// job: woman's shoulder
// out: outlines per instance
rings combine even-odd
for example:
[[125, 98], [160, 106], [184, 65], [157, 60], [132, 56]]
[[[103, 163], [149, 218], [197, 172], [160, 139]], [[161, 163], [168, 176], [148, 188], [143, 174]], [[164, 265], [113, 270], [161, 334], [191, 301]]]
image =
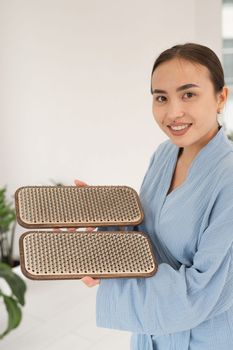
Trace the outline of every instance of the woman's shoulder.
[[216, 158], [218, 162], [217, 163], [216, 169], [223, 180], [224, 179], [230, 181], [232, 184], [233, 180], [233, 142], [227, 138], [227, 136], [226, 135], [224, 141], [222, 145], [220, 143], [220, 147], [216, 149]]
[[223, 196], [225, 198], [231, 201], [232, 203], [233, 197], [233, 145], [232, 143], [232, 148], [230, 147], [223, 152], [218, 154], [217, 161], [216, 160], [214, 170], [212, 167], [212, 171], [208, 177], [209, 181], [211, 177], [212, 187], [212, 198], [214, 198], [218, 199]]
[[175, 149], [173, 148], [178, 146], [174, 146], [176, 145], [172, 143], [170, 139], [168, 139], [159, 144], [158, 149], [159, 150], [162, 152], [169, 149]]
[[150, 163], [152, 164], [153, 162], [157, 161], [161, 162], [162, 159], [166, 160], [168, 156], [169, 156], [171, 152], [173, 152], [176, 147], [177, 149], [177, 146], [175, 145], [168, 139], [159, 144], [155, 150], [152, 154]]
[[229, 184], [233, 185], [233, 144], [232, 146], [232, 150], [228, 150], [230, 151], [224, 156], [223, 156], [218, 165], [217, 169], [218, 175], [220, 180], [223, 185]]
[[163, 152], [168, 150], [169, 149], [173, 149], [178, 146], [176, 146], [176, 145], [172, 143], [170, 139], [168, 139], [159, 144], [158, 148], [157, 149], [161, 151], [159, 152]]

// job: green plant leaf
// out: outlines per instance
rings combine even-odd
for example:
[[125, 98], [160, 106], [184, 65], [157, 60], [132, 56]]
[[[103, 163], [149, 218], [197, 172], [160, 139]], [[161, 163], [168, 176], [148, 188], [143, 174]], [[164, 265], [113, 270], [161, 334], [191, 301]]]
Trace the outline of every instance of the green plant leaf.
[[16, 274], [11, 270], [10, 266], [6, 264], [1, 262], [0, 265], [0, 277], [4, 278], [10, 287], [13, 294], [17, 299], [20, 304], [23, 305], [25, 304], [25, 300], [24, 297], [26, 290], [26, 285], [24, 281]]
[[8, 314], [8, 325], [6, 330], [1, 334], [0, 335], [0, 339], [2, 338], [13, 329], [17, 327], [21, 321], [22, 317], [22, 313], [20, 308], [17, 304], [17, 302], [13, 297], [7, 296], [2, 293], [1, 294], [3, 297], [4, 301]]
[[15, 221], [16, 219], [15, 210], [12, 206], [12, 203], [9, 203], [6, 198], [6, 188], [1, 188], [0, 191], [0, 231], [3, 232], [8, 232], [10, 228], [11, 223]]

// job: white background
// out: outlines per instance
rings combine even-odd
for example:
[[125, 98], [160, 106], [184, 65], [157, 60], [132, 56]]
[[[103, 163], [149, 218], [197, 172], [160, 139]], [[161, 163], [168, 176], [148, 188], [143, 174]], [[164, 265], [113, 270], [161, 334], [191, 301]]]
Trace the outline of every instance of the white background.
[[178, 43], [194, 41], [208, 45], [221, 57], [221, 0], [192, 0], [164, 1], [148, 0], [144, 1], [126, 0], [111, 1], [103, 0], [0, 0], [0, 157], [1, 163], [0, 186], [7, 185], [9, 195], [13, 194], [17, 187], [25, 185], [44, 184], [52, 184], [51, 180], [72, 184], [74, 179], [78, 178], [90, 184], [127, 184], [138, 190], [152, 153], [159, 143], [167, 138], [154, 122], [151, 111], [150, 75], [154, 59], [162, 50]]
[[[233, 37], [233, 1], [230, 3], [225, 3], [222, 9], [222, 35], [224, 39], [232, 39]], [[228, 131], [229, 132], [233, 132], [233, 116], [232, 118], [233, 112], [233, 86], [229, 86], [229, 94], [228, 101], [225, 108], [223, 118]]]
[[[52, 180], [72, 185], [75, 177], [94, 185], [116, 184], [129, 185], [138, 191], [152, 153], [166, 137], [154, 122], [151, 111], [150, 74], [154, 60], [161, 51], [176, 44], [194, 41], [211, 47], [221, 58], [222, 44], [222, 0], [83, 0], [0, 0], [0, 187], [7, 185], [9, 199], [20, 185], [51, 184]], [[54, 350], [129, 349], [129, 333], [95, 328], [94, 300], [96, 289], [88, 289], [79, 281], [47, 282], [28, 281], [28, 287], [22, 325], [0, 342], [0, 349], [16, 350]], [[25, 229], [17, 227], [16, 243], [20, 235]], [[17, 243], [14, 255], [18, 254]]]
[[[128, 185], [139, 191], [142, 180], [152, 154], [159, 144], [167, 138], [154, 121], [151, 110], [150, 75], [154, 60], [161, 51], [176, 44], [192, 41], [210, 46], [221, 59], [222, 45], [222, 0], [167, 0], [163, 1], [151, 0], [140, 1], [136, 0], [0, 0], [0, 187], [7, 186], [7, 196], [13, 201], [14, 192], [18, 187], [28, 185], [53, 185], [52, 181], [61, 182], [67, 185], [73, 185], [75, 177], [93, 185]], [[26, 230], [16, 226], [17, 237]], [[18, 243], [13, 249], [18, 257]]]

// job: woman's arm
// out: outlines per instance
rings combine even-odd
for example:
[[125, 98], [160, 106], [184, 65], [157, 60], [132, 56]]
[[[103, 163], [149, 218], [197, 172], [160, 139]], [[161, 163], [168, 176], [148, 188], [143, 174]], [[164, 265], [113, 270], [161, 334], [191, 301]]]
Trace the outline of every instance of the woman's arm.
[[141, 333], [151, 334], [158, 336], [190, 329], [207, 320], [225, 311], [233, 305], [233, 262], [232, 258], [233, 230], [233, 184], [225, 187], [218, 196], [212, 210], [208, 227], [202, 234], [193, 262], [192, 266], [181, 265], [178, 271], [165, 263], [160, 264], [157, 273], [151, 278], [113, 279], [102, 279], [97, 292], [96, 305], [96, 320], [97, 326]]

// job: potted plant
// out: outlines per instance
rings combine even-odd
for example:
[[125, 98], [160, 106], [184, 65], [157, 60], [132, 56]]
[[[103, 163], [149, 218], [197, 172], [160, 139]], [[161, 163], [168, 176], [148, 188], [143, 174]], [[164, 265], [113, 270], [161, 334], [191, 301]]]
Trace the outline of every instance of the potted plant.
[[8, 315], [8, 324], [5, 330], [0, 336], [0, 340], [7, 334], [12, 330], [17, 327], [20, 323], [22, 318], [22, 314], [21, 307], [26, 303], [24, 298], [26, 290], [26, 286], [24, 281], [16, 274], [12, 270], [10, 266], [0, 261], [0, 278], [2, 278], [6, 281], [9, 286], [11, 291], [11, 295], [6, 295], [0, 287], [0, 298], [4, 298], [3, 299]]
[[[12, 255], [13, 251], [13, 246], [16, 222], [15, 210], [11, 204], [6, 199], [6, 188], [0, 188], [0, 300], [3, 300], [8, 314], [8, 324], [4, 332], [0, 336], [0, 340], [13, 329], [17, 327], [20, 324], [22, 316], [21, 307], [25, 304], [24, 298], [26, 286], [23, 280], [16, 274], [12, 271], [12, 267], [18, 264], [14, 262]], [[6, 294], [1, 287], [1, 279], [3, 279], [8, 285], [10, 287], [11, 293], [10, 295]]]
[[11, 203], [8, 203], [6, 196], [6, 188], [0, 188], [0, 261], [8, 264], [12, 267], [20, 263], [15, 261], [14, 263], [12, 253], [13, 255], [13, 248], [15, 232], [16, 223], [16, 219], [15, 210]]

